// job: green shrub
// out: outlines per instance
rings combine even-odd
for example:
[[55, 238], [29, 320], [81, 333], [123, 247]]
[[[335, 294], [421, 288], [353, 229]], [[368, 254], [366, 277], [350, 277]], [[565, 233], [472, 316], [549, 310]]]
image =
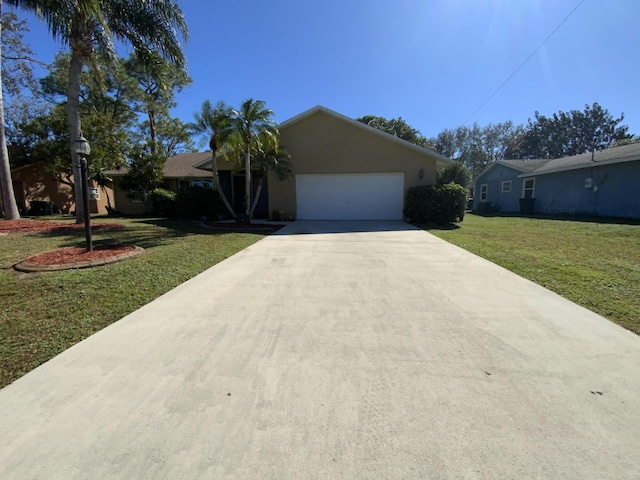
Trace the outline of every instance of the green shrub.
[[455, 183], [448, 183], [448, 184], [437, 186], [423, 186], [413, 187], [408, 190], [406, 197], [404, 213], [406, 219], [411, 222], [418, 223], [434, 223], [442, 225], [463, 220], [467, 201], [467, 189]]
[[212, 189], [201, 186], [191, 186], [187, 187], [182, 187], [178, 192], [176, 196], [176, 210], [179, 217], [186, 219], [200, 219], [202, 216], [214, 221], [220, 219], [221, 217], [226, 218], [226, 210], [219, 198], [217, 192]]
[[156, 188], [149, 193], [148, 197], [151, 213], [154, 215], [169, 217], [174, 215], [176, 210], [176, 193], [172, 191], [160, 188]]

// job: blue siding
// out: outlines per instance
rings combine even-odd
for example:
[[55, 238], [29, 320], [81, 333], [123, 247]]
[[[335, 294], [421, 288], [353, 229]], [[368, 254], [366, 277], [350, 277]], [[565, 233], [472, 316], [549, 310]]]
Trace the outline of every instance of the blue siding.
[[[569, 171], [553, 173], [537, 176], [534, 195], [536, 199], [535, 212], [548, 214], [563, 213], [633, 218], [640, 218], [640, 161], [598, 166]], [[591, 188], [585, 188], [585, 182], [589, 178], [593, 179]]]
[[[502, 165], [495, 164], [494, 166], [484, 172], [475, 181], [473, 210], [478, 211], [478, 206], [481, 201], [481, 185], [486, 184], [488, 185], [487, 197], [486, 201], [492, 203], [495, 209], [501, 212], [519, 212], [520, 208], [518, 199], [522, 197], [522, 189], [523, 179], [517, 177], [523, 172]], [[511, 193], [501, 193], [501, 185], [503, 181], [511, 180]]]

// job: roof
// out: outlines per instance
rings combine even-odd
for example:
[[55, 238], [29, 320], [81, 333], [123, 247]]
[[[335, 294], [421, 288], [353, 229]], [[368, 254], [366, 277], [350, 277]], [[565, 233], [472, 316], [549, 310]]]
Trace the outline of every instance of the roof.
[[321, 105], [318, 105], [308, 110], [297, 115], [285, 121], [278, 126], [280, 130], [284, 129], [301, 121], [317, 113], [321, 112], [351, 125], [364, 130], [410, 149], [429, 156], [436, 159], [438, 167], [444, 167], [454, 162], [452, 160], [439, 154], [433, 147], [422, 147], [412, 143], [373, 127], [331, 110]]
[[613, 147], [595, 152], [590, 152], [577, 155], [550, 160], [544, 163], [541, 167], [529, 172], [522, 173], [519, 177], [528, 177], [553, 173], [562, 171], [582, 169], [602, 165], [607, 165], [640, 160], [640, 143], [636, 143], [617, 147]]
[[[193, 152], [191, 153], [184, 153], [168, 158], [165, 163], [163, 170], [163, 176], [166, 178], [190, 178], [194, 177], [199, 178], [208, 178], [212, 175], [210, 172], [196, 168], [195, 165], [211, 158], [211, 152]], [[110, 170], [106, 172], [109, 176], [123, 176], [128, 172], [128, 168], [124, 167], [116, 170]]]

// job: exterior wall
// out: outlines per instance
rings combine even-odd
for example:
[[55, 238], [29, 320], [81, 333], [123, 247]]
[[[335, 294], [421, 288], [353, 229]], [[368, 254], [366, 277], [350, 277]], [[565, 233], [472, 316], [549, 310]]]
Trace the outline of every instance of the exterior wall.
[[[435, 184], [437, 158], [429, 158], [422, 154], [322, 112], [318, 112], [298, 122], [281, 129], [280, 141], [289, 151], [296, 174], [384, 173], [403, 172], [405, 191], [414, 186]], [[288, 214], [296, 215], [296, 183], [294, 177], [280, 182], [274, 175], [270, 174], [268, 178], [269, 198], [269, 213], [279, 209]], [[423, 178], [419, 179], [419, 171], [423, 170]]]
[[[57, 182], [54, 177], [46, 172], [43, 164], [34, 164], [18, 168], [12, 171], [14, 190], [19, 208], [23, 214], [28, 211], [31, 201], [53, 201], [56, 209], [65, 214], [75, 210], [75, 204], [72, 190], [70, 186]], [[94, 214], [107, 214], [107, 202], [105, 190], [99, 189], [99, 200], [89, 200], [90, 212]], [[112, 189], [108, 187], [107, 192], [112, 200], [113, 196]], [[91, 182], [89, 187], [95, 187]]]
[[141, 215], [145, 213], [144, 204], [140, 201], [132, 201], [128, 196], [128, 192], [120, 187], [121, 177], [113, 177], [114, 185], [114, 207], [118, 213], [128, 215]]
[[[520, 212], [519, 200], [522, 196], [522, 188], [523, 180], [517, 176], [523, 173], [503, 165], [497, 165], [486, 171], [477, 178], [475, 183], [473, 204], [472, 211], [478, 211], [481, 200], [481, 185], [487, 184], [487, 198], [485, 201], [492, 204], [492, 209], [502, 212]], [[511, 180], [511, 193], [502, 193], [502, 182]]]
[[[535, 196], [536, 200], [535, 209], [536, 213], [554, 214], [563, 213], [630, 218], [640, 218], [640, 161], [598, 166], [592, 168], [553, 173], [536, 176]], [[585, 188], [585, 181], [591, 177], [591, 188]]]

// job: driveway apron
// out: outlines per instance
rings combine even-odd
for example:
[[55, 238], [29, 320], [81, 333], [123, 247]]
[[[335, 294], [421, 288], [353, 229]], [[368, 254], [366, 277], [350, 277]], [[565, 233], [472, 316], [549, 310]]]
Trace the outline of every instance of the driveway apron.
[[339, 479], [405, 478], [420, 479], [640, 479], [640, 338], [595, 314], [493, 264], [402, 222], [296, 222], [210, 269], [70, 349], [0, 391], [0, 479], [197, 479]]

